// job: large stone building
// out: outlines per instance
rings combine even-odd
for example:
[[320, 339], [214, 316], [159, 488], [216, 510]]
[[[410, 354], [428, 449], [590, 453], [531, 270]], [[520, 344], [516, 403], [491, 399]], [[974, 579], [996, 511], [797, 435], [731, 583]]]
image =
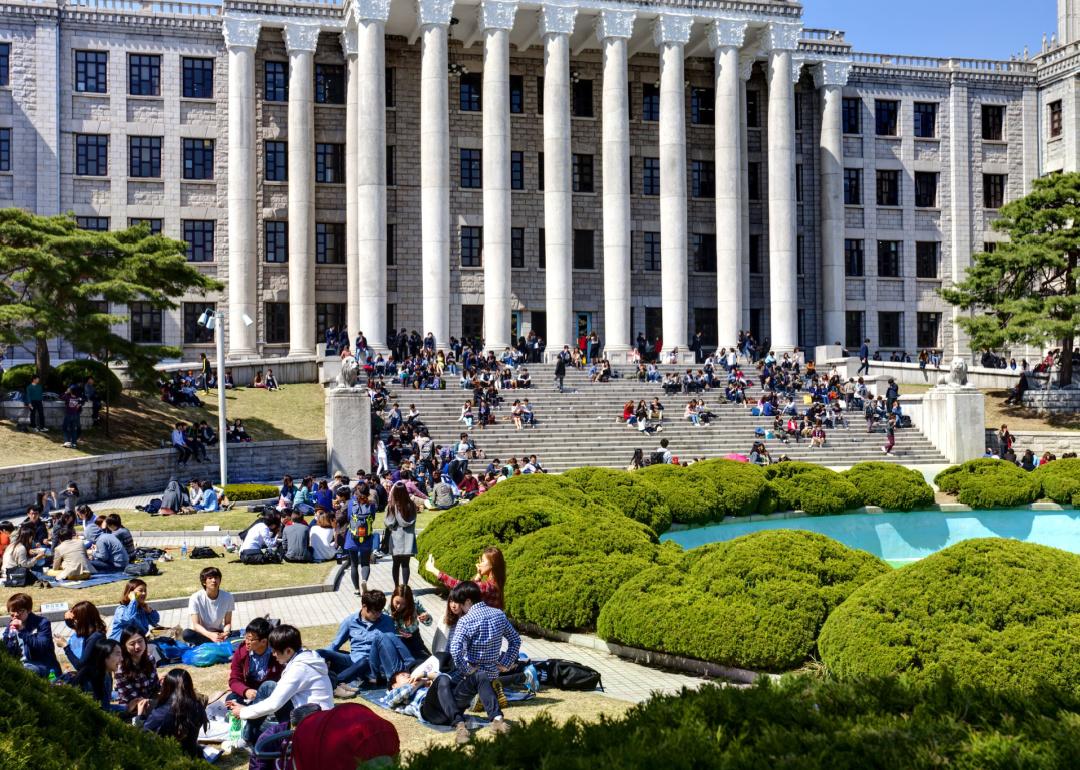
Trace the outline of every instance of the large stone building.
[[1040, 174], [1077, 169], [1080, 119], [1080, 0], [1059, 0], [1059, 34], [1036, 55], [993, 61], [859, 53], [841, 32], [803, 28], [801, 5], [783, 0], [357, 0], [293, 3], [270, 0], [222, 0], [222, 4], [127, 0], [0, 0], [0, 204], [46, 213], [72, 211], [87, 228], [119, 228], [139, 220], [189, 244], [189, 258], [228, 284], [220, 298], [186, 297], [175, 314], [133, 305], [129, 330], [136, 339], [182, 345], [191, 356], [211, 341], [195, 319], [214, 302], [227, 313], [229, 355], [311, 354], [327, 326], [345, 324], [378, 345], [394, 327], [433, 331], [439, 340], [483, 334], [493, 349], [534, 328], [557, 350], [583, 330], [597, 330], [609, 350], [626, 349], [640, 331], [681, 348], [698, 328], [710, 344], [730, 345], [742, 328], [782, 349], [868, 338], [883, 351], [929, 348], [966, 352], [938, 291], [999, 237], [990, 227], [1000, 205], [1025, 193]]

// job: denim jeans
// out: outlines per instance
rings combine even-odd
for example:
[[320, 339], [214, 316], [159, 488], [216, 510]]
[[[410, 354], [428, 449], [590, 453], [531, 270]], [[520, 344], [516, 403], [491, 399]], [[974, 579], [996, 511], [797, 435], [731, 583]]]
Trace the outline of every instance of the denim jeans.
[[[248, 705], [252, 705], [268, 698], [273, 692], [278, 682], [271, 680], [266, 680], [260, 684], [256, 691], [256, 696], [249, 701], [231, 691], [226, 698], [226, 702], [241, 701]], [[242, 729], [242, 738], [248, 745], [253, 746], [261, 733], [266, 717], [261, 717], [256, 719], [244, 721]], [[275, 720], [279, 722], [286, 722], [289, 718], [292, 708], [291, 702], [287, 702], [274, 716]]]
[[72, 444], [77, 443], [80, 432], [80, 415], [76, 414], [65, 414], [62, 425], [62, 429], [64, 441]]
[[366, 656], [355, 662], [350, 654], [326, 649], [318, 650], [318, 654], [327, 662], [331, 681], [335, 686], [359, 679], [366, 681], [389, 680], [395, 673], [413, 668], [416, 662], [404, 644], [396, 635], [377, 633]]

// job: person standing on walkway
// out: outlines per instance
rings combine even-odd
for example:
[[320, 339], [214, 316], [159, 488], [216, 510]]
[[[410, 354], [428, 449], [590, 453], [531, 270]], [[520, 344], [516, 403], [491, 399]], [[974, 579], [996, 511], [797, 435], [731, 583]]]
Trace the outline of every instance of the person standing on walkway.
[[367, 581], [370, 576], [370, 568], [374, 537], [375, 504], [371, 502], [367, 485], [363, 483], [358, 483], [347, 506], [347, 518], [345, 542], [343, 548], [349, 562], [351, 580], [354, 586], [354, 593], [359, 596], [367, 592]]
[[47, 432], [45, 425], [43, 402], [44, 387], [41, 383], [41, 378], [35, 374], [26, 388], [25, 395], [27, 406], [30, 411], [30, 427], [39, 432]]
[[870, 339], [866, 338], [859, 349], [859, 354], [860, 366], [857, 372], [857, 376], [864, 374], [869, 374], [870, 369], [869, 362], [870, 353], [869, 352], [869, 347]]
[[210, 361], [205, 352], [200, 353], [201, 359], [201, 374], [203, 389], [203, 393], [208, 394], [209, 392], [210, 383], [211, 377], [211, 366]]
[[398, 482], [391, 488], [385, 518], [386, 529], [389, 536], [389, 549], [392, 556], [392, 572], [395, 589], [398, 585], [407, 585], [410, 577], [410, 560], [417, 552], [415, 527], [418, 509], [416, 504], [410, 496], [404, 482]]

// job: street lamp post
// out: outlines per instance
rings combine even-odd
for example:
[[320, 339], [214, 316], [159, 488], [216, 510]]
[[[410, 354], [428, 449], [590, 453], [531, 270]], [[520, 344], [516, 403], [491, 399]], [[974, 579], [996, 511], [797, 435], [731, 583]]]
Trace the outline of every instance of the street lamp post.
[[[198, 320], [198, 324], [215, 333], [217, 376], [218, 404], [218, 431], [220, 482], [223, 488], [227, 483], [227, 431], [225, 374], [224, 327], [225, 312], [219, 309], [215, 310], [206, 309]], [[254, 321], [245, 313], [242, 318], [246, 326], [250, 326]]]

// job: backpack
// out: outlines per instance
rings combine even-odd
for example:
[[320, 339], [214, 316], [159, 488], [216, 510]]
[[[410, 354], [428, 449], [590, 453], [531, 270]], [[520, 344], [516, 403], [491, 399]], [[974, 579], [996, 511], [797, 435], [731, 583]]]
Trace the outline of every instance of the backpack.
[[128, 564], [124, 570], [124, 574], [135, 577], [142, 577], [158, 575], [159, 573], [154, 561], [147, 560]]
[[135, 509], [149, 514], [155, 514], [160, 510], [162, 503], [162, 498], [153, 498], [144, 506], [135, 506]]
[[215, 552], [210, 546], [199, 546], [192, 549], [188, 558], [195, 559], [220, 558], [220, 555]]
[[664, 464], [664, 453], [658, 450], [650, 453], [648, 457], [648, 465], [657, 465]]
[[538, 673], [541, 684], [558, 689], [582, 691], [591, 691], [598, 687], [603, 690], [600, 673], [594, 669], [573, 661], [562, 659], [551, 659], [544, 661], [534, 661], [533, 663]]

